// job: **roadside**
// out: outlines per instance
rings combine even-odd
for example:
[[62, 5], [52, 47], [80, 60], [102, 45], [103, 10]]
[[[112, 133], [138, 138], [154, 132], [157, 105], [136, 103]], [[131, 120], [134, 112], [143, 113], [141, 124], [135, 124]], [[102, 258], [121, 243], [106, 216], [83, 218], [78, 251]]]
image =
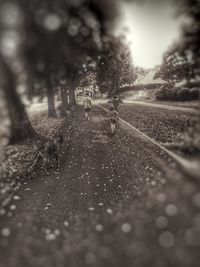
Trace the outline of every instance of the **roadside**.
[[156, 103], [158, 103], [162, 105], [166, 105], [164, 104], [168, 105], [173, 106], [178, 106], [187, 108], [198, 109], [200, 108], [200, 102], [199, 100], [193, 101], [158, 101], [156, 100], [151, 102]]
[[[189, 160], [180, 156], [169, 149], [166, 144], [162, 144], [158, 142], [154, 139], [150, 137], [143, 132], [142, 132], [137, 128], [136, 128], [131, 124], [124, 120], [120, 117], [119, 120], [121, 125], [123, 125], [127, 126], [135, 132], [139, 134], [139, 135], [147, 140], [151, 143], [158, 147], [158, 148], [169, 156], [178, 163], [183, 172], [191, 178], [197, 180], [195, 181], [200, 182], [200, 163], [199, 158], [196, 158], [192, 160], [191, 159]], [[101, 105], [97, 105], [105, 111], [108, 112], [108, 110], [104, 107]], [[172, 145], [169, 147], [172, 148]], [[180, 150], [180, 145], [179, 148]]]
[[141, 105], [146, 106], [153, 107], [170, 110], [174, 110], [187, 112], [197, 114], [195, 113], [199, 113], [200, 104], [199, 101], [178, 102], [161, 101], [143, 100], [139, 101], [141, 100], [133, 101], [135, 100], [126, 100], [125, 98], [124, 103], [131, 103], [135, 105]]
[[[186, 130], [188, 125], [188, 121], [192, 119], [193, 114], [181, 111], [164, 109], [159, 108], [155, 107], [142, 105], [143, 104], [135, 105], [127, 103], [120, 105], [119, 110], [120, 116], [142, 132], [146, 133], [150, 137], [161, 143], [168, 142], [172, 142], [176, 136], [182, 133]], [[106, 104], [104, 105], [107, 107], [110, 105]]]
[[[121, 105], [119, 110], [120, 112], [120, 117], [129, 123], [134, 127], [142, 132], [165, 147], [185, 158], [194, 162], [198, 161], [200, 156], [199, 126], [199, 113], [193, 113], [182, 110], [159, 108], [150, 105], [136, 104], [124, 103], [126, 104]], [[104, 104], [105, 107], [108, 107], [108, 104]]]
[[[193, 111], [189, 109], [200, 109], [200, 100], [198, 97], [198, 92], [196, 97], [191, 99], [191, 97], [189, 94], [188, 98], [190, 100], [185, 100], [178, 96], [171, 99], [170, 97], [168, 100], [167, 96], [171, 91], [174, 92], [173, 89], [169, 91], [165, 92], [166, 96], [165, 99], [163, 96], [162, 100], [156, 98], [157, 90], [157, 89], [153, 88], [155, 89], [137, 89], [133, 90], [121, 91], [120, 94], [123, 98], [126, 103], [140, 103], [140, 102], [144, 105], [151, 105], [156, 107], [160, 107], [172, 109], [177, 107], [178, 108], [188, 108], [188, 111]], [[189, 93], [188, 90], [186, 93], [190, 94]]]
[[[17, 190], [22, 179], [26, 180], [30, 179], [29, 172], [35, 159], [37, 158], [37, 150], [34, 149], [34, 144], [31, 140], [19, 144], [7, 146], [2, 156], [2, 160], [0, 164], [0, 206], [3, 207], [7, 206], [16, 190]], [[47, 118], [47, 107], [46, 103], [44, 104], [38, 105], [36, 111], [29, 110], [29, 114], [30, 120], [34, 128], [39, 135], [46, 138], [51, 139], [57, 134], [59, 133], [65, 121], [65, 118]]]
[[19, 267], [25, 265], [31, 267], [54, 266], [65, 267], [89, 266], [96, 267], [146, 266], [157, 267], [186, 267], [197, 266], [199, 261], [200, 231], [200, 220], [199, 216], [200, 196], [199, 187], [182, 174], [174, 161], [169, 158], [155, 146], [127, 127], [119, 125], [115, 136], [109, 135], [109, 125], [104, 111], [95, 106], [91, 113], [90, 121], [85, 122], [83, 108], [78, 108], [73, 127], [73, 133], [69, 149], [63, 154], [61, 171], [53, 170], [49, 176], [42, 175], [28, 183], [24, 182], [16, 194], [6, 214], [1, 217], [0, 231], [1, 235], [0, 247], [2, 252], [0, 256], [0, 266]]

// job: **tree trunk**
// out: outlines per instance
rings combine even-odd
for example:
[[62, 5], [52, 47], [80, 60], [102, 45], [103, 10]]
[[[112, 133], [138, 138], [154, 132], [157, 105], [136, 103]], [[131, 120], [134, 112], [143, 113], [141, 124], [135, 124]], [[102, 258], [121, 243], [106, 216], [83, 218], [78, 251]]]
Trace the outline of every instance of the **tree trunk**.
[[62, 86], [60, 90], [61, 102], [61, 115], [64, 116], [65, 116], [67, 112], [69, 109], [69, 98], [67, 90], [68, 91], [66, 88], [66, 86]]
[[20, 97], [16, 91], [16, 83], [14, 75], [7, 64], [1, 60], [1, 75], [4, 80], [3, 79], [3, 84], [2, 88], [3, 88], [8, 108], [11, 125], [11, 134], [9, 139], [9, 143], [12, 144], [23, 141], [29, 138], [32, 138], [36, 136], [36, 133], [33, 128], [29, 120], [27, 115], [23, 104], [21, 101]]
[[55, 106], [54, 91], [52, 85], [50, 81], [48, 81], [47, 84], [47, 90], [48, 106], [48, 117], [51, 117], [56, 118], [56, 111]]
[[76, 106], [76, 105], [75, 90], [72, 88], [70, 88], [69, 93], [69, 105], [72, 106]]
[[75, 90], [75, 85], [74, 80], [73, 73], [70, 73], [69, 75], [68, 82], [69, 87], [68, 85], [69, 91], [69, 106], [71, 107], [76, 106]]

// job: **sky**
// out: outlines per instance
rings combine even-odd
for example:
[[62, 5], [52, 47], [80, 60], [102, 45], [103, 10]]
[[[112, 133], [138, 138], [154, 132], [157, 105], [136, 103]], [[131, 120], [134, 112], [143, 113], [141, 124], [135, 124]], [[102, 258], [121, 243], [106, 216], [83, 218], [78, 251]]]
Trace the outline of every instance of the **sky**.
[[[175, 9], [169, 1], [158, 1], [157, 4], [150, 4], [150, 2], [143, 4], [132, 4], [134, 3], [124, 4], [121, 8], [121, 19], [119, 20], [118, 33], [125, 33], [130, 44], [134, 62], [135, 65], [145, 68], [152, 68], [162, 63], [162, 56], [169, 46], [180, 37], [181, 25], [181, 20], [176, 18], [175, 17]], [[124, 32], [124, 28], [127, 30]]]

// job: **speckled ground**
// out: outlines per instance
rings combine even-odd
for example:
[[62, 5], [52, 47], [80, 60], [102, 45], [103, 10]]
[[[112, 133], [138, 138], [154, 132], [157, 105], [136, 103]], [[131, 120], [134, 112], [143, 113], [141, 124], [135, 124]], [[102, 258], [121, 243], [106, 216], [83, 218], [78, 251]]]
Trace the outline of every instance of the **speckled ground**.
[[79, 108], [77, 112], [77, 118], [74, 122], [69, 146], [61, 152], [61, 170], [53, 170], [49, 176], [40, 175], [35, 179], [24, 183], [18, 191], [8, 209], [0, 212], [0, 267], [40, 267], [91, 266], [108, 267], [135, 266], [169, 267], [198, 266], [200, 258], [199, 254], [200, 242], [200, 194], [199, 185], [185, 177], [179, 170], [177, 165], [155, 146], [144, 139], [127, 127], [118, 124], [116, 136], [111, 136], [108, 123], [104, 111], [97, 107], [92, 110], [90, 121], [85, 122], [83, 112]]

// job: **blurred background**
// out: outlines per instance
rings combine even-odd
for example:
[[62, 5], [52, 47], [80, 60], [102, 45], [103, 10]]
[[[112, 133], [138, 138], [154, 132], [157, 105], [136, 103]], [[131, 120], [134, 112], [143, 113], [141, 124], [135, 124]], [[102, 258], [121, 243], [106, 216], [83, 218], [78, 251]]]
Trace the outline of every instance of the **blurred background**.
[[[55, 109], [54, 96], [59, 95], [65, 100], [67, 91], [70, 96], [69, 104], [64, 100], [62, 107], [63, 111], [75, 103], [74, 93], [80, 94], [87, 85], [101, 93], [105, 93], [108, 97], [120, 92], [126, 97], [133, 99], [144, 98], [171, 101], [183, 101], [198, 100], [199, 94], [199, 1], [195, 0], [173, 1], [124, 1], [87, 1], [83, 0], [69, 1], [23, 1], [1, 1], [0, 41], [1, 73], [1, 138], [3, 143], [12, 142], [33, 134], [33, 130], [28, 121], [23, 106], [27, 106], [36, 99], [48, 98], [48, 116], [55, 116]], [[17, 125], [18, 121], [24, 124], [29, 125], [25, 128]], [[19, 132], [17, 128], [24, 129]]]
[[[119, 131], [120, 138], [112, 142], [120, 142], [121, 149], [113, 152], [122, 151], [116, 161], [120, 165], [123, 161], [136, 160], [140, 152], [144, 153], [137, 162], [130, 175], [134, 174], [134, 179], [130, 180], [137, 183], [131, 190], [141, 196], [140, 184], [156, 187], [158, 183], [151, 179], [160, 180], [158, 188], [166, 183], [165, 177], [170, 176], [175, 184], [166, 185], [166, 195], [150, 192], [150, 197], [144, 198], [135, 206], [140, 207], [141, 203], [146, 203], [144, 221], [148, 221], [147, 226], [143, 224], [143, 214], [138, 221], [133, 218], [135, 228], [141, 236], [130, 240], [140, 240], [133, 244], [122, 237], [118, 230], [108, 237], [107, 241], [119, 234], [118, 241], [122, 241], [129, 266], [133, 252], [135, 263], [149, 262], [158, 267], [175, 266], [197, 266], [200, 235], [200, 216], [199, 212], [200, 202], [199, 179], [200, 137], [199, 103], [200, 93], [200, 0], [0, 0], [0, 212], [0, 216], [8, 215], [8, 221], [13, 215], [13, 205], [6, 214], [6, 207], [22, 180], [26, 183], [38, 167], [38, 150], [49, 140], [53, 141], [65, 122], [68, 126], [75, 121], [82, 126], [83, 112], [81, 105], [85, 96], [89, 94], [96, 108], [94, 112], [93, 121], [98, 127], [103, 116], [97, 106], [101, 104], [108, 109], [108, 103], [112, 103], [114, 97], [118, 98], [122, 104], [119, 111], [122, 118], [157, 142], [164, 149], [169, 149], [168, 154], [175, 153], [173, 157], [181, 162], [181, 166], [190, 171], [189, 179], [181, 183], [180, 173], [173, 169], [176, 164], [170, 160], [160, 161], [162, 166], [158, 168], [155, 162], [151, 163], [155, 151], [150, 147], [150, 156], [146, 160], [145, 145], [140, 148], [140, 142]], [[101, 249], [102, 257], [108, 258], [107, 266], [118, 266], [114, 259], [119, 254], [122, 264], [124, 259], [116, 249], [113, 257], [112, 250]], [[4, 238], [0, 245], [8, 254], [3, 260], [9, 259], [9, 251], [7, 239], [15, 222], [9, 228], [6, 221], [1, 233]], [[42, 266], [43, 254], [38, 260], [38, 265], [34, 265], [32, 250], [27, 253], [25, 243], [23, 254], [25, 265], [32, 260], [33, 266]], [[82, 253], [74, 244], [63, 248], [73, 257], [70, 262], [73, 267], [73, 258]], [[71, 143], [84, 142], [83, 133], [91, 134], [92, 130], [85, 129], [81, 135], [75, 125], [74, 136], [78, 138]], [[165, 214], [158, 216], [154, 225], [154, 207], [158, 205], [159, 212], [164, 210], [163, 203], [167, 200]], [[118, 219], [123, 217], [123, 204], [118, 210], [122, 216], [115, 217], [108, 228], [118, 223]], [[95, 264], [94, 254], [89, 254], [86, 258], [86, 265]], [[106, 135], [98, 137], [104, 146], [111, 143]], [[123, 233], [131, 232], [131, 225], [124, 223], [121, 229]], [[15, 265], [17, 254], [12, 257], [10, 266], [22, 266], [20, 261]], [[146, 243], [151, 246], [151, 238], [155, 241], [159, 240], [149, 253]], [[167, 228], [174, 217], [171, 228], [162, 235], [157, 231]], [[144, 230], [152, 229], [147, 234], [148, 244], [142, 236]], [[70, 127], [65, 133], [65, 140], [70, 139]], [[132, 146], [139, 151], [127, 154]], [[27, 216], [22, 207], [22, 216], [26, 222]], [[155, 170], [150, 179], [146, 172]], [[90, 243], [81, 243], [83, 239], [76, 238], [84, 247]], [[33, 235], [30, 235], [29, 244], [33, 245]], [[158, 259], [155, 264], [153, 257], [154, 252]], [[106, 214], [112, 214], [113, 210], [107, 209]], [[38, 199], [44, 197], [45, 188]], [[103, 228], [98, 225], [97, 231], [101, 232]], [[137, 209], [134, 205], [131, 217]], [[65, 266], [51, 263], [49, 266]], [[126, 201], [133, 195], [129, 192]], [[52, 237], [47, 230], [47, 239]], [[28, 213], [34, 212], [32, 205]], [[145, 172], [144, 179], [139, 176]], [[99, 134], [105, 129], [100, 127]], [[126, 154], [122, 161], [119, 157]], [[89, 237], [93, 237], [89, 228]], [[84, 149], [79, 149], [80, 156]], [[123, 165], [119, 172], [125, 170]], [[180, 204], [180, 215], [177, 203]], [[62, 258], [59, 253], [58, 262]], [[87, 140], [93, 140], [94, 135]], [[126, 195], [122, 189], [121, 195]], [[54, 246], [49, 250], [54, 252]], [[121, 177], [130, 177], [127, 174]], [[127, 205], [134, 203], [135, 199]]]

